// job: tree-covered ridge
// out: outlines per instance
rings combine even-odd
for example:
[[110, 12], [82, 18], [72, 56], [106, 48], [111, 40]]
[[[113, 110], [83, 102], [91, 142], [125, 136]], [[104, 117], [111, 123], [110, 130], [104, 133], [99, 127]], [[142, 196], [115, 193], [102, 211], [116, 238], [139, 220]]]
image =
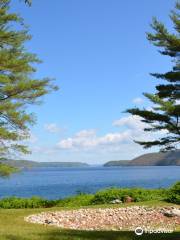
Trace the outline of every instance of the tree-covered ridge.
[[19, 168], [27, 168], [48, 167], [88, 167], [89, 165], [83, 162], [41, 162], [25, 160], [6, 160], [6, 164], [7, 164], [12, 167]]
[[35, 75], [36, 71], [36, 64], [40, 63], [40, 61], [36, 55], [27, 51], [24, 44], [31, 39], [27, 28], [24, 24], [23, 19], [15, 13], [10, 13], [10, 0], [0, 0], [0, 159], [8, 158], [12, 158], [13, 154], [18, 152], [23, 153], [28, 153], [29, 151], [26, 146], [22, 144], [22, 140], [26, 139], [30, 136], [29, 130], [29, 126], [35, 122], [35, 119], [32, 113], [27, 112], [26, 108], [30, 104], [37, 104], [41, 101], [41, 97], [58, 88], [53, 84], [51, 79], [47, 78], [40, 79], [36, 79]]
[[180, 150], [176, 150], [178, 151], [162, 152], [150, 153], [141, 155], [131, 160], [122, 160], [110, 161], [104, 164], [104, 166], [108, 167], [117, 166], [180, 166]]
[[153, 132], [164, 131], [166, 135], [157, 139], [150, 141], [136, 141], [144, 147], [147, 148], [154, 146], [159, 146], [163, 150], [172, 150], [178, 147], [180, 140], [180, 11], [180, 3], [177, 2], [175, 10], [171, 12], [170, 17], [172, 21], [174, 28], [174, 33], [170, 33], [164, 25], [155, 18], [154, 18], [151, 26], [154, 31], [153, 33], [148, 33], [147, 36], [148, 39], [151, 43], [160, 48], [160, 53], [167, 56], [171, 57], [174, 65], [170, 72], [162, 73], [156, 73], [150, 74], [159, 79], [163, 79], [163, 83], [156, 86], [156, 93], [154, 94], [144, 93], [144, 96], [152, 102], [154, 106], [151, 110], [135, 108], [129, 109], [128, 108], [127, 112], [141, 117], [143, 122], [149, 124], [149, 127], [145, 128], [144, 131]]

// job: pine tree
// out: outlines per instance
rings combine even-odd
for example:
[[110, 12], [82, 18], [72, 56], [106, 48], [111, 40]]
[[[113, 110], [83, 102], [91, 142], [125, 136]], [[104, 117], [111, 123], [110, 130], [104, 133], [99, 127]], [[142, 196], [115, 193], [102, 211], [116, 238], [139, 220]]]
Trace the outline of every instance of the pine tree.
[[36, 55], [28, 52], [24, 47], [25, 42], [31, 39], [31, 37], [28, 33], [28, 30], [24, 24], [23, 19], [15, 13], [10, 13], [9, 9], [10, 7], [10, 0], [0, 0], [0, 159], [10, 158], [17, 153], [30, 153], [26, 146], [21, 141], [29, 137], [29, 128], [31, 124], [34, 124], [35, 120], [32, 114], [27, 112], [26, 108], [30, 104], [36, 104], [41, 101], [41, 97], [53, 90], [57, 90], [57, 88], [49, 78], [39, 79], [34, 78], [36, 70], [35, 65], [40, 62]]
[[172, 21], [174, 29], [174, 33], [170, 33], [164, 25], [155, 18], [154, 18], [151, 26], [154, 31], [153, 33], [148, 33], [147, 38], [151, 43], [160, 48], [160, 53], [167, 56], [171, 57], [173, 64], [172, 70], [165, 73], [156, 73], [150, 74], [154, 77], [158, 79], [162, 79], [162, 84], [157, 85], [155, 94], [144, 93], [144, 96], [150, 100], [153, 104], [152, 110], [143, 109], [135, 108], [126, 110], [127, 112], [141, 117], [142, 121], [143, 122], [147, 123], [149, 127], [145, 128], [144, 131], [150, 132], [156, 132], [164, 130], [165, 134], [161, 137], [155, 140], [149, 141], [134, 141], [141, 145], [145, 148], [149, 148], [155, 146], [159, 146], [160, 150], [164, 151], [173, 150], [179, 147], [180, 139], [180, 12], [180, 2], [177, 2], [175, 10], [171, 12], [170, 17]]

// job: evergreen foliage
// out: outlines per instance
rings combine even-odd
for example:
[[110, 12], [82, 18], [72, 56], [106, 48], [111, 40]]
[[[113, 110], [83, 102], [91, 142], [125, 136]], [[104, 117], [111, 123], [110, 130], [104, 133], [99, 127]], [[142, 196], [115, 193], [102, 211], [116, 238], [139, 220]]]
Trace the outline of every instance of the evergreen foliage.
[[180, 181], [177, 182], [177, 183], [172, 186], [169, 190], [167, 198], [167, 201], [178, 204], [180, 204]]
[[36, 55], [28, 52], [25, 47], [25, 43], [31, 39], [28, 30], [20, 16], [15, 13], [10, 13], [9, 9], [11, 0], [0, 0], [0, 160], [12, 158], [16, 153], [21, 153], [25, 154], [29, 152], [28, 148], [23, 144], [23, 140], [27, 139], [30, 135], [29, 126], [35, 123], [35, 119], [32, 113], [29, 113], [26, 109], [28, 105], [41, 103], [41, 97], [45, 95], [53, 90], [57, 90], [57, 87], [53, 84], [51, 79], [47, 78], [40, 79], [36, 79], [35, 75], [36, 71], [36, 64], [40, 63], [40, 61]]
[[149, 148], [155, 146], [159, 146], [162, 151], [173, 150], [177, 148], [180, 142], [180, 11], [180, 2], [177, 2], [175, 10], [171, 12], [170, 17], [172, 21], [174, 29], [174, 33], [170, 33], [164, 25], [155, 18], [154, 18], [151, 26], [154, 31], [153, 33], [148, 33], [147, 38], [151, 43], [160, 48], [160, 54], [168, 56], [172, 58], [173, 66], [171, 70], [165, 73], [156, 73], [150, 74], [155, 78], [163, 80], [162, 84], [157, 85], [155, 94], [144, 93], [144, 96], [152, 102], [154, 106], [151, 110], [135, 108], [129, 109], [128, 108], [127, 112], [141, 117], [142, 121], [143, 122], [147, 123], [149, 127], [145, 128], [144, 131], [153, 132], [164, 131], [166, 135], [157, 139], [150, 141], [135, 141], [145, 148]]

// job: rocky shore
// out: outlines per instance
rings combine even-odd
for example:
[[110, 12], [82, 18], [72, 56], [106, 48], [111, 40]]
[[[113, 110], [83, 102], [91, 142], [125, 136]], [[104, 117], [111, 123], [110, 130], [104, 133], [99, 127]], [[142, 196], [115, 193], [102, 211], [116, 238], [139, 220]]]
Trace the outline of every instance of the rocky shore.
[[173, 207], [153, 208], [142, 206], [131, 206], [133, 207], [111, 208], [87, 208], [75, 210], [67, 210], [52, 212], [43, 212], [39, 214], [27, 216], [24, 220], [33, 223], [56, 226], [61, 228], [83, 230], [133, 230], [137, 227], [141, 227], [145, 229], [153, 229], [160, 228], [172, 230], [175, 230], [178, 225], [180, 226], [180, 209], [175, 208]]

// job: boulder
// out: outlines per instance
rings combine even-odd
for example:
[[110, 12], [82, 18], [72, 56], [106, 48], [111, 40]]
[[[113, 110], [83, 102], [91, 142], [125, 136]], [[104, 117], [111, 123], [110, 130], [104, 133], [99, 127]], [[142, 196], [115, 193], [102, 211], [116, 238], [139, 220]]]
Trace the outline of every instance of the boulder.
[[129, 203], [134, 202], [134, 199], [132, 198], [133, 197], [128, 196], [124, 197], [124, 203]]
[[112, 204], [118, 204], [122, 203], [122, 201], [118, 199], [115, 199], [110, 202]]
[[176, 216], [180, 217], [180, 209], [172, 209], [172, 213]]
[[180, 209], [170, 209], [172, 210], [165, 211], [163, 212], [164, 216], [171, 217], [177, 217], [175, 216], [180, 217]]
[[45, 222], [44, 220], [45, 224], [52, 224], [53, 222], [53, 221], [46, 219], [45, 218]]

